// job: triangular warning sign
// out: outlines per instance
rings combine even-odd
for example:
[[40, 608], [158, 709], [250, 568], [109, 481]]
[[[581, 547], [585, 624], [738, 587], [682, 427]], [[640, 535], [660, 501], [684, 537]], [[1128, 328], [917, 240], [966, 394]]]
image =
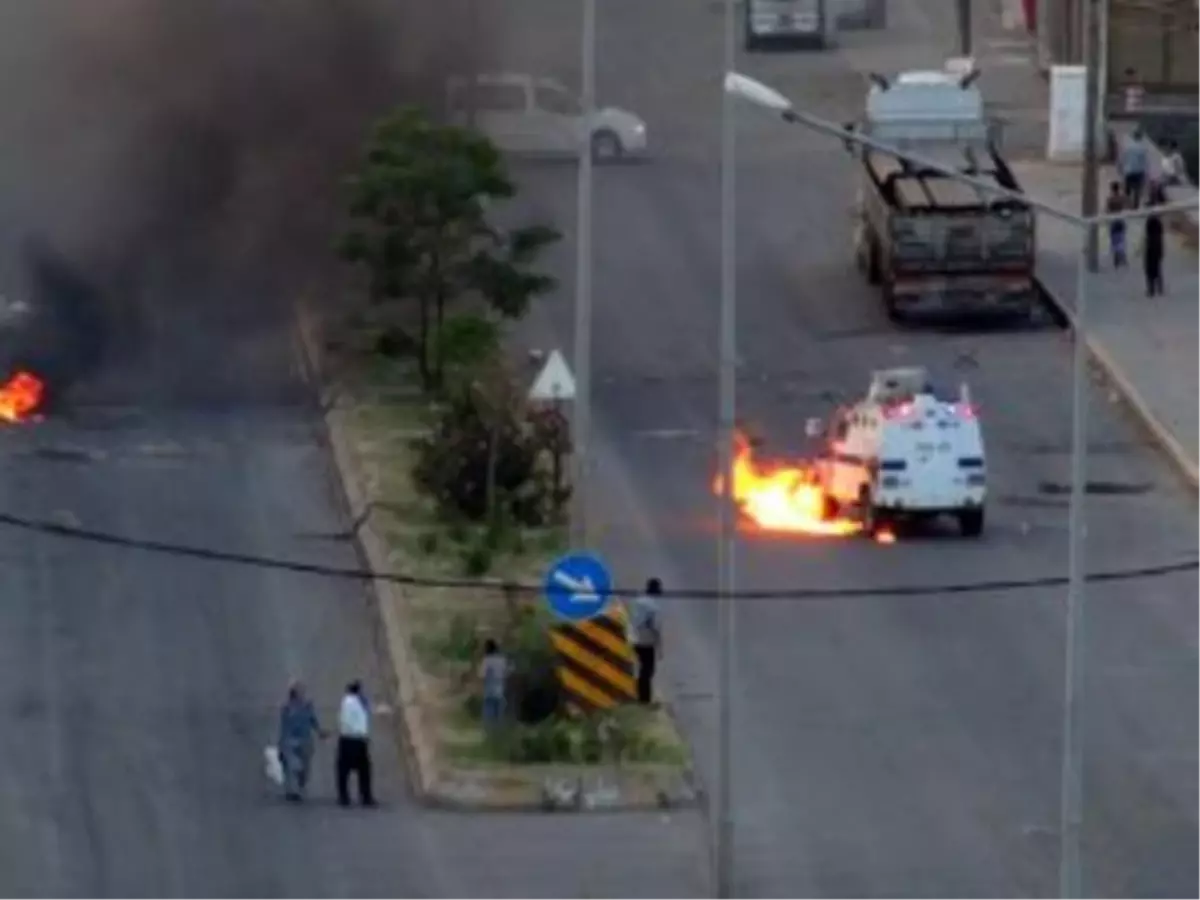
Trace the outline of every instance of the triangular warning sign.
[[575, 396], [575, 383], [574, 378], [564, 358], [558, 350], [553, 350], [534, 382], [529, 392], [529, 399], [536, 401], [563, 401], [572, 400]]

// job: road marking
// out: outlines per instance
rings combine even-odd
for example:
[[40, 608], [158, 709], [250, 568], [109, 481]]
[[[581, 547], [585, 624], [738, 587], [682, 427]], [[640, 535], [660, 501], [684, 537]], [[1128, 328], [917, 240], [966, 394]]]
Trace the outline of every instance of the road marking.
[[632, 433], [635, 437], [659, 440], [674, 440], [698, 438], [702, 435], [698, 429], [681, 429], [661, 428], [659, 429], [647, 429], [637, 430]]
[[985, 46], [991, 49], [1020, 50], [1026, 50], [1033, 53], [1033, 44], [1028, 38], [994, 38], [986, 41]]
[[986, 64], [983, 68], [1025, 67], [1030, 66], [1034, 60], [1030, 54], [1012, 53], [1005, 53], [996, 55], [990, 55], [981, 60]]

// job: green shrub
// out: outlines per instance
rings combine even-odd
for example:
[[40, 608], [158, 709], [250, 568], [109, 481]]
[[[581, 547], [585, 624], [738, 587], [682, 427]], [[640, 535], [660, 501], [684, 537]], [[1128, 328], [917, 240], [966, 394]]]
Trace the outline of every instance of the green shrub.
[[481, 657], [483, 640], [480, 634], [475, 617], [462, 613], [457, 613], [451, 619], [436, 646], [438, 653], [444, 660], [459, 664], [471, 664]]
[[498, 323], [484, 316], [464, 313], [452, 316], [444, 322], [436, 337], [436, 351], [445, 365], [447, 384], [452, 390], [461, 385], [463, 380], [495, 360], [501, 346], [501, 331]]
[[[566, 764], [591, 765], [656, 761], [661, 758], [665, 752], [658, 742], [645, 733], [645, 723], [634, 716], [626, 716], [623, 711], [573, 718], [554, 716], [535, 723], [512, 722], [489, 733], [486, 738], [491, 752], [495, 757], [514, 764]], [[474, 716], [479, 714], [479, 700], [474, 700], [468, 706]]]
[[416, 484], [433, 498], [446, 518], [529, 527], [542, 527], [559, 519], [568, 494], [562, 486], [556, 488], [553, 462], [567, 441], [565, 423], [533, 412], [512, 385], [493, 378], [488, 384], [475, 383], [451, 392], [435, 415], [430, 434], [414, 442], [416, 457], [413, 473]]
[[436, 553], [440, 544], [440, 537], [436, 531], [430, 530], [421, 534], [418, 540], [418, 547], [422, 555], [429, 556]]
[[509, 683], [510, 709], [515, 720], [526, 723], [540, 723], [558, 714], [562, 707], [561, 689], [556, 670], [556, 654], [549, 638], [547, 618], [538, 606], [518, 605], [502, 637], [502, 643], [513, 668]]
[[542, 764], [572, 762], [574, 739], [571, 723], [561, 719], [551, 718], [535, 724], [512, 723], [506, 727], [493, 731], [488, 738], [496, 755], [508, 762], [516, 764]]
[[479, 578], [485, 576], [491, 569], [494, 557], [494, 552], [484, 539], [476, 539], [465, 546], [462, 551], [463, 575], [470, 578]]

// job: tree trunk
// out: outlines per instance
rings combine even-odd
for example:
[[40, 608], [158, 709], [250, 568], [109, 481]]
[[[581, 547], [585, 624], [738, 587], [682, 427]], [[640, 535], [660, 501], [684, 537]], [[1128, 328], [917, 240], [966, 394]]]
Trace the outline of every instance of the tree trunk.
[[498, 464], [499, 439], [497, 422], [493, 421], [489, 429], [489, 439], [487, 469], [485, 493], [487, 508], [487, 522], [489, 528], [494, 529], [497, 524], [496, 481], [496, 472]]
[[422, 387], [427, 393], [433, 388], [432, 377], [429, 363], [430, 343], [429, 300], [423, 296], [418, 299], [419, 305], [419, 340], [418, 357], [419, 373]]
[[442, 384], [444, 379], [444, 372], [443, 345], [441, 339], [444, 317], [446, 297], [440, 289], [436, 295], [435, 308], [435, 329], [437, 337], [435, 341], [435, 365], [434, 370], [436, 383], [439, 388]]
[[[446, 298], [445, 286], [443, 282], [439, 255], [436, 251], [431, 254], [429, 269], [429, 281], [432, 287], [432, 294], [434, 306], [434, 323], [432, 339], [432, 386], [436, 389], [442, 388], [444, 373], [444, 366], [441, 340]], [[438, 241], [443, 240], [439, 235]]]

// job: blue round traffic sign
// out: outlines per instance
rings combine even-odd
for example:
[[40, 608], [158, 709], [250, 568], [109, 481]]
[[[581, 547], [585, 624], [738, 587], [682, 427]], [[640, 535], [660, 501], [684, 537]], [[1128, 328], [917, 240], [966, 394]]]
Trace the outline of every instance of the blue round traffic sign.
[[582, 552], [561, 557], [548, 570], [544, 585], [545, 598], [552, 611], [562, 618], [572, 621], [581, 621], [599, 615], [608, 604], [611, 598], [612, 586], [611, 577], [603, 562], [597, 557]]

